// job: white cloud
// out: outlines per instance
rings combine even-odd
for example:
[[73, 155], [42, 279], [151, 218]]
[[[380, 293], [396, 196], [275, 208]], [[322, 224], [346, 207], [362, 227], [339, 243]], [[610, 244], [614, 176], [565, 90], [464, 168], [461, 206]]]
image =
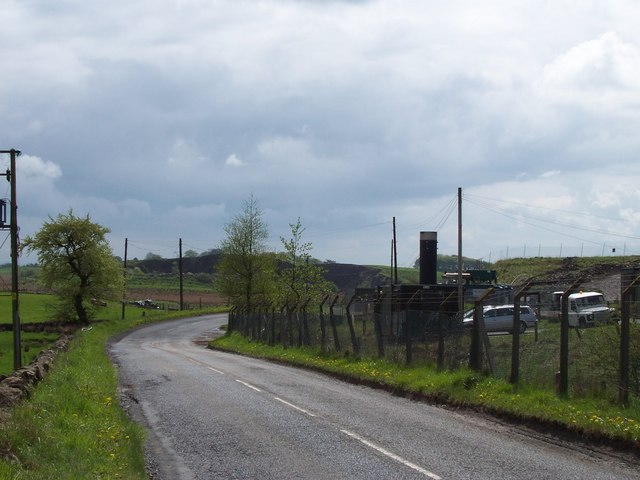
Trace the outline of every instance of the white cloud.
[[245, 166], [245, 162], [243, 162], [236, 154], [232, 154], [227, 157], [225, 161], [225, 165], [232, 167], [240, 167]]
[[43, 177], [52, 180], [54, 180], [62, 176], [62, 172], [60, 166], [53, 162], [41, 159], [40, 157], [29, 155], [20, 155], [16, 161], [16, 169], [18, 173], [18, 177], [24, 176], [24, 177], [33, 179], [34, 178]]
[[640, 211], [632, 208], [625, 208], [620, 211], [621, 218], [630, 223], [635, 227], [640, 226]]
[[609, 111], [618, 109], [636, 111], [633, 107], [640, 99], [640, 50], [636, 44], [624, 40], [615, 32], [608, 32], [595, 39], [587, 41], [573, 47], [565, 53], [561, 54], [552, 62], [543, 68], [543, 87], [545, 92], [553, 101], [572, 103], [584, 108], [605, 109]]

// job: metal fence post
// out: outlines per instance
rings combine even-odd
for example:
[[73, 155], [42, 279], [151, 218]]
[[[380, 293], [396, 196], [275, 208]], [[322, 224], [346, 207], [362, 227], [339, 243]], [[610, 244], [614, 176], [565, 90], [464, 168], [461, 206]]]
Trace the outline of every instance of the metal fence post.
[[333, 335], [334, 341], [334, 347], [337, 352], [341, 351], [341, 347], [336, 325], [334, 313], [334, 307], [337, 301], [338, 301], [339, 295], [335, 295], [333, 302], [330, 305], [330, 310], [329, 308], [330, 315], [329, 317]]
[[319, 320], [320, 324], [321, 336], [320, 340], [322, 353], [327, 353], [327, 340], [325, 320], [323, 309], [324, 304], [328, 299], [330, 295], [325, 295], [320, 304], [319, 309]]
[[308, 298], [303, 304], [301, 308], [302, 314], [303, 339], [303, 344], [310, 347], [311, 343], [309, 325], [307, 315], [307, 307], [310, 302], [311, 298]]
[[489, 288], [479, 299], [474, 302], [474, 320], [473, 322], [469, 364], [471, 369], [478, 371], [482, 371], [482, 346], [483, 336], [487, 336], [484, 325], [483, 308], [485, 299], [491, 294], [493, 293], [494, 288]]
[[[621, 313], [620, 336], [620, 351], [619, 380], [618, 394], [620, 404], [627, 407], [629, 403], [629, 381], [630, 347], [630, 329], [631, 303], [635, 298], [635, 290], [640, 282], [640, 276], [636, 275], [637, 269], [623, 269], [621, 273]], [[626, 278], [629, 274], [637, 276], [630, 281]]]
[[380, 291], [376, 300], [375, 299], [374, 310], [374, 325], [377, 343], [377, 350], [379, 358], [384, 358], [385, 354], [384, 348], [383, 331], [381, 322], [381, 318], [382, 314], [378, 305], [382, 301], [384, 294]]
[[285, 310], [287, 309], [287, 305], [286, 303], [281, 307], [280, 312], [280, 341], [282, 346], [286, 348], [286, 331], [287, 333], [286, 326], [286, 321]]
[[510, 383], [514, 384], [518, 382], [519, 378], [520, 352], [520, 311], [521, 299], [529, 289], [531, 285], [530, 280], [527, 280], [524, 286], [514, 296], [514, 311], [513, 316], [512, 339], [511, 372]]
[[[438, 313], [438, 341], [437, 364], [437, 369], [441, 371], [444, 367], [445, 349], [445, 331], [443, 323], [445, 315], [444, 316], [443, 308], [448, 302], [454, 294], [457, 294], [459, 292], [451, 292], [440, 305]], [[458, 315], [462, 315], [464, 312], [458, 312]]]
[[359, 355], [360, 351], [358, 339], [356, 335], [355, 330], [353, 323], [353, 319], [350, 310], [351, 305], [356, 295], [354, 294], [350, 299], [347, 304], [346, 309], [346, 313], [350, 336], [353, 350], [355, 355]]
[[558, 394], [565, 397], [568, 393], [568, 379], [569, 357], [569, 322], [568, 318], [569, 306], [568, 301], [569, 295], [583, 282], [582, 278], [573, 283], [561, 296], [561, 320], [560, 343], [560, 358], [558, 386]]

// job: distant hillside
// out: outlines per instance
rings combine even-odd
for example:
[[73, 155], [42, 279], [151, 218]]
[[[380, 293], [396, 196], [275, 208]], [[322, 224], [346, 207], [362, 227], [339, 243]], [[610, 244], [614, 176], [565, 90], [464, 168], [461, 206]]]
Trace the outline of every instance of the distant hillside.
[[580, 287], [585, 290], [595, 290], [603, 292], [609, 301], [620, 299], [621, 279], [621, 268], [640, 267], [640, 256], [621, 256], [619, 257], [584, 257], [509, 259], [496, 262], [493, 267], [497, 272], [499, 283], [518, 285], [522, 285], [527, 279], [532, 278], [534, 282], [543, 285], [547, 291], [562, 290], [580, 278], [583, 282]]
[[518, 284], [528, 277], [532, 277], [549, 282], [571, 282], [579, 277], [583, 277], [587, 280], [619, 273], [621, 267], [640, 267], [640, 256], [620, 256], [618, 257], [577, 257], [555, 258], [548, 257], [526, 258], [516, 258], [497, 261], [493, 266], [497, 273], [499, 283], [512, 284]]
[[[165, 274], [176, 273], [178, 270], [179, 258], [170, 259], [156, 258], [151, 259], [137, 260], [128, 262], [128, 267], [138, 268], [142, 273], [153, 274]], [[219, 253], [212, 253], [194, 257], [182, 257], [183, 272], [196, 274], [199, 273], [211, 274], [215, 273], [215, 266], [219, 259]]]
[[[380, 268], [367, 266], [329, 262], [320, 264], [326, 270], [325, 278], [337, 286], [339, 291], [352, 291], [357, 287], [370, 287], [389, 282], [388, 278], [381, 272]], [[186, 274], [215, 274], [215, 268], [220, 256], [217, 252], [196, 257], [182, 257], [183, 271]], [[132, 268], [136, 268], [146, 274], [170, 274], [178, 272], [178, 259], [148, 259], [146, 260], [138, 260], [129, 264]]]
[[[340, 292], [351, 292], [358, 287], [373, 287], [390, 283], [391, 275], [389, 266], [362, 265], [328, 262], [319, 264], [326, 270], [325, 278], [334, 284]], [[159, 275], [175, 274], [178, 270], [178, 259], [152, 258], [154, 259], [136, 260], [129, 263], [129, 267], [138, 269], [141, 273]], [[219, 260], [220, 254], [216, 252], [195, 257], [183, 257], [183, 273], [188, 274], [196, 274], [214, 275], [216, 265]], [[399, 268], [398, 283], [418, 283], [419, 270], [415, 268]], [[438, 267], [439, 272], [451, 270], [450, 258], [446, 256], [439, 256]]]
[[[483, 264], [482, 268], [496, 269], [499, 283], [508, 284], [520, 284], [530, 277], [536, 277], [541, 281], [561, 284], [570, 283], [580, 276], [585, 277], [586, 281], [593, 281], [619, 274], [620, 267], [640, 266], [640, 255], [620, 257], [519, 258], [501, 260], [491, 265]], [[390, 266], [369, 266], [328, 262], [320, 264], [326, 271], [326, 278], [337, 286], [339, 291], [351, 292], [357, 287], [373, 287], [390, 283]], [[197, 257], [183, 258], [183, 269], [185, 273], [213, 275], [220, 254], [215, 253]], [[143, 273], [169, 274], [177, 272], [178, 259], [152, 259], [138, 261], [136, 265]], [[399, 274], [399, 283], [418, 283], [418, 268], [401, 268]], [[453, 263], [455, 256], [438, 255], [438, 272], [455, 271], [458, 263]], [[464, 258], [465, 268], [480, 268], [480, 264], [469, 258]]]

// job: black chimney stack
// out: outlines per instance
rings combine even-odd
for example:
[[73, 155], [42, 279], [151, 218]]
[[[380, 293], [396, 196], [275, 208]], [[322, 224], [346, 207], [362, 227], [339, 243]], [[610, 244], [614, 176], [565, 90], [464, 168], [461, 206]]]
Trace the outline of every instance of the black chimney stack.
[[433, 285], [437, 284], [437, 232], [420, 232], [420, 270], [419, 283], [423, 285]]

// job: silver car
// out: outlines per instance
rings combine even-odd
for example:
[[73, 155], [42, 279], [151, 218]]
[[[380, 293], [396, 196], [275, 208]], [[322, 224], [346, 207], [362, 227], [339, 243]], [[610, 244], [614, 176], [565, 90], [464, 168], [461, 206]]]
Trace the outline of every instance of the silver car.
[[[509, 305], [489, 306], [483, 306], [483, 315], [486, 332], [513, 332], [513, 326], [514, 304]], [[520, 306], [520, 333], [525, 332], [528, 327], [535, 327], [538, 321], [536, 314], [533, 308], [526, 305]], [[474, 311], [470, 310], [464, 315], [463, 324], [466, 327], [472, 327], [474, 318], [473, 317]]]

